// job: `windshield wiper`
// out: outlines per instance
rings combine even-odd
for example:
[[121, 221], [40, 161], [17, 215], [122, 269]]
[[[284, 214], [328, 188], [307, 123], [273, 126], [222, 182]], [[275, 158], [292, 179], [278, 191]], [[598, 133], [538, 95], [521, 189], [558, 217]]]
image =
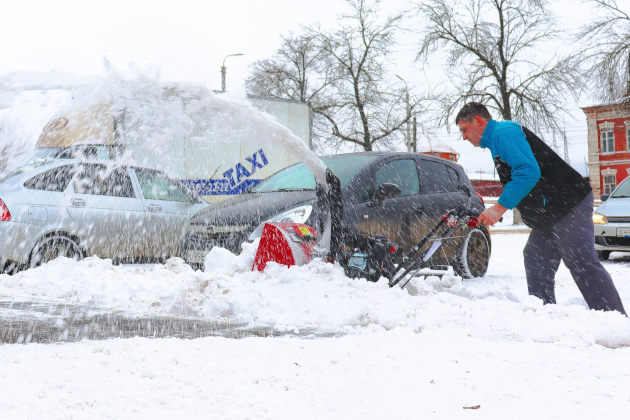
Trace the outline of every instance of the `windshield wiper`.
[[314, 189], [306, 188], [281, 188], [277, 190], [274, 191], [284, 192], [293, 191], [315, 191]]

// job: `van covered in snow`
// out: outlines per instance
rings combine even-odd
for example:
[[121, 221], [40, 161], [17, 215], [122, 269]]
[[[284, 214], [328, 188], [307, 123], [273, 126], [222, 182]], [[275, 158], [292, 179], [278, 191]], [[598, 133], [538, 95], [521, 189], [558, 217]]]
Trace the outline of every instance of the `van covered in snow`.
[[272, 174], [300, 161], [284, 147], [266, 138], [274, 135], [250, 121], [250, 113], [242, 111], [249, 107], [265, 112], [278, 123], [287, 128], [310, 148], [311, 144], [311, 112], [309, 103], [251, 96], [246, 100], [234, 101], [196, 85], [119, 82], [101, 89], [88, 100], [83, 100], [53, 117], [45, 126], [38, 139], [34, 156], [58, 156], [63, 150], [86, 151], [95, 145], [101, 159], [104, 152], [111, 151], [111, 156], [131, 159], [137, 164], [163, 170], [197, 192], [206, 201], [212, 203], [243, 192]]

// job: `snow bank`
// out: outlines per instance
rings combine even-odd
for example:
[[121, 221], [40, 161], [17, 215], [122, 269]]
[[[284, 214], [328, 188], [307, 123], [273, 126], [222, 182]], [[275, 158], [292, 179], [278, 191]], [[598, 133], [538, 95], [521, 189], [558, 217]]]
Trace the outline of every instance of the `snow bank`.
[[[518, 239], [522, 242], [526, 235], [495, 235], [492, 265], [497, 265], [485, 278], [466, 281], [452, 275], [414, 279], [405, 289], [389, 288], [385, 279], [375, 283], [347, 278], [340, 267], [317, 260], [305, 266], [289, 268], [271, 263], [264, 273], [251, 271], [256, 245], [245, 245], [241, 255], [237, 256], [217, 247], [206, 258], [206, 272], [194, 271], [180, 259], [174, 258], [163, 264], [135, 266], [114, 266], [110, 261], [94, 257], [78, 262], [61, 258], [41, 267], [12, 276], [0, 275], [0, 295], [18, 297], [34, 297], [124, 311], [135, 315], [181, 313], [256, 325], [272, 326], [281, 331], [309, 328], [322, 332], [344, 334], [401, 328], [419, 331], [438, 330], [463, 332], [476, 337], [582, 346], [597, 344], [609, 347], [630, 346], [630, 320], [617, 313], [606, 313], [588, 310], [567, 273], [560, 272], [557, 287], [559, 305], [543, 305], [538, 299], [528, 296], [522, 268], [515, 272], [514, 250], [523, 243], [510, 246], [499, 242]], [[628, 281], [615, 279], [628, 306]], [[628, 265], [621, 262], [622, 272], [627, 280]]]

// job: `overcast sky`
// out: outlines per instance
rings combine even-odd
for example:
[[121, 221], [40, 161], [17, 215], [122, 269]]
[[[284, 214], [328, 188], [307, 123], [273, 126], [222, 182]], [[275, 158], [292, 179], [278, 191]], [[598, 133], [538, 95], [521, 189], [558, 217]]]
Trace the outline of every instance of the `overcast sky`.
[[[0, 19], [0, 75], [16, 71], [46, 71], [55, 70], [80, 74], [105, 75], [104, 56], [120, 69], [154, 75], [159, 71], [160, 79], [166, 81], [191, 81], [204, 83], [215, 89], [220, 89], [220, 65], [227, 54], [242, 53], [246, 55], [227, 59], [227, 88], [231, 91], [242, 91], [249, 64], [256, 60], [271, 56], [279, 46], [280, 36], [291, 31], [299, 31], [301, 25], [318, 21], [327, 27], [334, 26], [336, 17], [345, 9], [343, 0], [304, 0], [156, 1], [111, 1], [29, 1], [4, 2]], [[421, 87], [430, 84], [444, 83], [446, 79], [437, 56], [433, 65], [423, 70], [413, 59], [418, 37], [411, 32], [401, 37], [394, 60], [395, 71], [410, 84]], [[571, 163], [582, 162], [587, 155], [585, 117], [579, 107], [591, 104], [593, 99], [585, 95], [579, 102], [570, 104], [574, 119], [567, 119], [567, 130], [571, 146]], [[434, 136], [446, 141], [463, 155], [459, 160], [468, 170], [493, 170], [489, 152], [476, 150], [453, 134], [449, 136], [441, 129]], [[552, 1], [552, 9], [560, 19], [559, 30], [573, 30], [593, 13], [591, 9], [578, 1]], [[389, 0], [384, 3], [384, 12], [408, 9], [411, 2], [400, 0]], [[408, 26], [418, 29], [419, 20], [408, 14]], [[555, 46], [547, 45], [548, 50], [555, 50]]]

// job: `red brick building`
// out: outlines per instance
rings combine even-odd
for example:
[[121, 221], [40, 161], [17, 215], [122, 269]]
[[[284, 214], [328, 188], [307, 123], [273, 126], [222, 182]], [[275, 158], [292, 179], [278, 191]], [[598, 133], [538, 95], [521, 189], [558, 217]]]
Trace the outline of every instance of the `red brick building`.
[[439, 140], [431, 139], [427, 135], [427, 143], [422, 142], [417, 145], [417, 152], [430, 155], [457, 162], [459, 155], [459, 153], [451, 147], [445, 143]]
[[622, 181], [630, 175], [630, 107], [613, 104], [587, 107], [582, 108], [587, 118], [588, 133], [589, 175], [596, 199], [602, 194], [608, 194]]
[[467, 175], [475, 189], [479, 194], [485, 197], [499, 197], [503, 191], [503, 186], [500, 182], [499, 178], [497, 174], [490, 174], [475, 172], [477, 173], [467, 173]]

